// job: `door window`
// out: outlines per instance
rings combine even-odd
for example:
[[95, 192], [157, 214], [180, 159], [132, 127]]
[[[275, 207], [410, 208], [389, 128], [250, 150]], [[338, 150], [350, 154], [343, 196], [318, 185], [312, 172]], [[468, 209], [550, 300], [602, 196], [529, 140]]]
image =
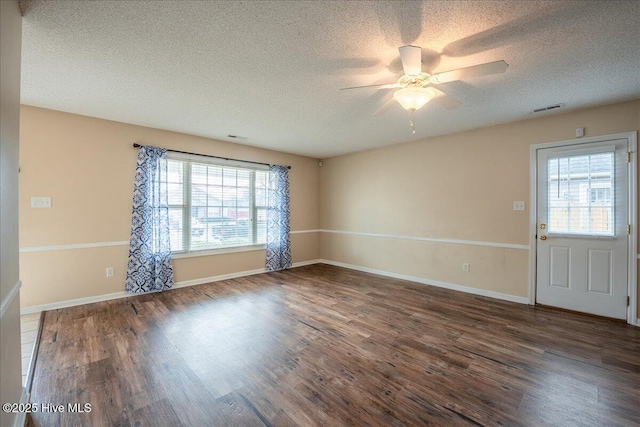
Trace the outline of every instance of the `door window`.
[[591, 154], [556, 157], [549, 158], [547, 167], [548, 179], [549, 233], [609, 236], [614, 236], [614, 199], [614, 152], [603, 152]]

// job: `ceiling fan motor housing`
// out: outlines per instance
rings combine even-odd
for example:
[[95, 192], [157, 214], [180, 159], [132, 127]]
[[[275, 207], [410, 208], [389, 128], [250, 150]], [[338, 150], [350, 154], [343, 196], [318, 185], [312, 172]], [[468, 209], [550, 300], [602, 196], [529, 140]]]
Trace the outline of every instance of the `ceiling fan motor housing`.
[[418, 86], [425, 87], [429, 85], [433, 81], [431, 81], [433, 76], [427, 73], [421, 73], [417, 75], [410, 75], [406, 74], [402, 76], [398, 79], [397, 84], [402, 87]]

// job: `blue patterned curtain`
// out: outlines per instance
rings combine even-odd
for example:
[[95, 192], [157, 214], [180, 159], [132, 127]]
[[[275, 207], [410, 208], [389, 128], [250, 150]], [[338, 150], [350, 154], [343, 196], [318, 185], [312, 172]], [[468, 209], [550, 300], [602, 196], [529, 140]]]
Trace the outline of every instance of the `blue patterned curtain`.
[[285, 269], [291, 267], [290, 228], [290, 201], [289, 190], [288, 169], [286, 166], [270, 165], [268, 192], [267, 227], [266, 260], [266, 269], [270, 271]]
[[146, 146], [141, 146], [139, 150], [135, 174], [130, 245], [125, 288], [127, 292], [140, 293], [166, 290], [173, 286], [173, 271], [171, 261], [168, 212], [167, 169], [166, 149]]

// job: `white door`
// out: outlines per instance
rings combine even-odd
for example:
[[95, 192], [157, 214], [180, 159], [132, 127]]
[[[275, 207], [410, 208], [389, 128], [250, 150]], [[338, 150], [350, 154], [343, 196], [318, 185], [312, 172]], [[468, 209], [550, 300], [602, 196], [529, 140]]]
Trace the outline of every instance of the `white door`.
[[537, 260], [536, 303], [625, 320], [627, 312], [628, 236], [629, 212], [627, 139], [540, 149], [537, 152]]

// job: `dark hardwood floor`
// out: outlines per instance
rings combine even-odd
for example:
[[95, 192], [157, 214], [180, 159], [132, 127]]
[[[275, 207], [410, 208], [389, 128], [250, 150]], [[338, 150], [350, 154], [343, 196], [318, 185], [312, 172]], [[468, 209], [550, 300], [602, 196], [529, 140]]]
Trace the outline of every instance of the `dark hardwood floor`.
[[[33, 383], [31, 402], [66, 405], [63, 413], [39, 412], [31, 415], [34, 426], [109, 426], [113, 425], [184, 426], [326, 426], [483, 425], [579, 426], [640, 425], [640, 329], [623, 323], [501, 301], [324, 265], [311, 266], [48, 312], [45, 317]], [[69, 413], [67, 403], [91, 403], [91, 412]]]

